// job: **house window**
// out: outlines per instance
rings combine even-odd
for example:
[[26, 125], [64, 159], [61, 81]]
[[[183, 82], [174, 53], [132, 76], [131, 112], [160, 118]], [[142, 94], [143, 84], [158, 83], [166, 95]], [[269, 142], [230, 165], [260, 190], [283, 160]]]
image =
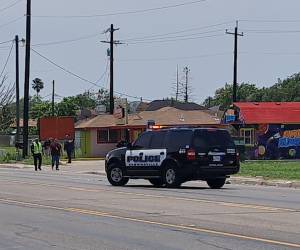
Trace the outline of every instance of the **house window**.
[[104, 129], [102, 130], [98, 130], [97, 135], [98, 133], [97, 139], [98, 143], [106, 143], [110, 140], [108, 139], [109, 137], [109, 131], [108, 129]]
[[254, 144], [254, 128], [244, 128], [240, 130], [240, 136], [243, 138], [245, 146], [253, 146]]
[[120, 137], [121, 131], [116, 129], [101, 129], [97, 131], [97, 142], [98, 144], [105, 143], [118, 143], [116, 142], [120, 141]]
[[112, 143], [118, 143], [116, 142], [120, 141], [121, 138], [120, 133], [122, 131], [118, 130], [109, 130], [109, 142]]

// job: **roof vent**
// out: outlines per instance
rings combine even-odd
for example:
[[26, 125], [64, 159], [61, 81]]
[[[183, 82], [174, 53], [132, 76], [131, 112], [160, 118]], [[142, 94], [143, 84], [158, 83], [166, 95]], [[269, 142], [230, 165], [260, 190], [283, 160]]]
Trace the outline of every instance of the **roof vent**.
[[260, 104], [258, 102], [254, 102], [253, 104], [258, 106]]
[[281, 105], [281, 103], [280, 102], [276, 102], [276, 105]]

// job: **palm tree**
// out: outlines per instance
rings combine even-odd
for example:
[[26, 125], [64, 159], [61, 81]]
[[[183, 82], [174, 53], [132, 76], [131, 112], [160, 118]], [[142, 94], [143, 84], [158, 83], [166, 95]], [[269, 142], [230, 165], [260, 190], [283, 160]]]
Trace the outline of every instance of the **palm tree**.
[[38, 97], [40, 91], [44, 88], [44, 84], [42, 80], [40, 78], [36, 78], [33, 80], [32, 87], [36, 92]]

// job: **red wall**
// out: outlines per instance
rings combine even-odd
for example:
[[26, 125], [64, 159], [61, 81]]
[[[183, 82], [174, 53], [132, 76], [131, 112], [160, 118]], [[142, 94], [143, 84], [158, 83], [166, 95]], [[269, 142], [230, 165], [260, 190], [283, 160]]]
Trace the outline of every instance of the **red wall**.
[[56, 138], [62, 141], [65, 137], [67, 133], [68, 134], [73, 138], [75, 137], [75, 133], [74, 118], [72, 117], [49, 117], [47, 118], [42, 118], [39, 120], [40, 140], [45, 140], [51, 138]]

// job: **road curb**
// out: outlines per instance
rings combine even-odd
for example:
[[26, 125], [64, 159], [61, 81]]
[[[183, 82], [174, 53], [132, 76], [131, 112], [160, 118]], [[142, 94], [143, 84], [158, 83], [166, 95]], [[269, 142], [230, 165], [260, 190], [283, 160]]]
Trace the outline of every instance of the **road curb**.
[[13, 164], [15, 165], [9, 164], [0, 164], [0, 168], [11, 169], [19, 169], [30, 168], [30, 165], [22, 164]]
[[254, 185], [265, 186], [281, 187], [286, 188], [294, 188], [299, 189], [300, 187], [300, 182], [296, 181], [292, 181], [276, 180], [266, 180], [261, 178], [235, 177], [231, 177], [230, 180], [231, 183], [234, 184]]
[[[300, 182], [296, 181], [272, 180], [266, 180], [259, 178], [255, 178], [231, 177], [228, 181], [230, 182], [227, 184], [234, 184], [249, 185], [256, 186], [254, 185], [265, 186], [271, 186], [276, 187], [291, 188], [300, 189]], [[80, 172], [83, 174], [88, 174], [97, 175], [106, 176], [106, 173], [104, 172], [96, 171], [92, 171], [90, 172]]]

